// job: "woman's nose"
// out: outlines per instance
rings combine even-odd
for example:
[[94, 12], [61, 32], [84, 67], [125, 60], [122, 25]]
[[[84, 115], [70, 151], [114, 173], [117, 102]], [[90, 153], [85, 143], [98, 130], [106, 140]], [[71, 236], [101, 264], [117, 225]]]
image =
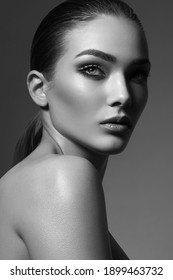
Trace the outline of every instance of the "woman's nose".
[[131, 104], [131, 97], [130, 92], [126, 79], [124, 75], [120, 73], [119, 73], [114, 76], [113, 78], [113, 75], [110, 79], [108, 87], [107, 98], [107, 104], [112, 107], [115, 106], [119, 106], [124, 107]]

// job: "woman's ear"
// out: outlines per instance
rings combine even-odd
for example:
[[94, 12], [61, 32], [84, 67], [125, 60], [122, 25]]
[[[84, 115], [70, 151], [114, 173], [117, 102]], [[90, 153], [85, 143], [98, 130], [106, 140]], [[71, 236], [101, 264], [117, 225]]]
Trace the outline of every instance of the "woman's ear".
[[27, 77], [27, 84], [30, 95], [34, 102], [41, 107], [46, 107], [48, 104], [46, 93], [48, 88], [48, 82], [43, 75], [43, 74], [35, 70], [31, 70], [33, 71], [30, 71]]

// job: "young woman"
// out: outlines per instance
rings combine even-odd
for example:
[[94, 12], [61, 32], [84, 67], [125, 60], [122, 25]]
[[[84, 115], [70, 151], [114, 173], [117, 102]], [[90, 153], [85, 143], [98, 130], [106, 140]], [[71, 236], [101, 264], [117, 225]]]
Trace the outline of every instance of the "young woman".
[[104, 196], [102, 182], [109, 156], [120, 153], [126, 146], [134, 128], [145, 106], [147, 99], [147, 78], [150, 70], [150, 66], [147, 43], [143, 29], [139, 20], [130, 7], [122, 1], [116, 0], [67, 0], [51, 11], [43, 20], [35, 34], [31, 50], [31, 69], [27, 78], [28, 89], [32, 99], [40, 108], [40, 112], [27, 129], [24, 136], [18, 143], [15, 154], [14, 167], [1, 179], [0, 188], [0, 259], [129, 259], [114, 239], [108, 229]]

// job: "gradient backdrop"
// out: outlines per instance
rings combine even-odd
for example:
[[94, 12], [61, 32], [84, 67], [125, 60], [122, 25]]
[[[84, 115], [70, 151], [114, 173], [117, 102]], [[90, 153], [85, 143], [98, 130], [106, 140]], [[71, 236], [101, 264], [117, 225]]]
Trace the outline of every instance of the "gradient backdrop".
[[[148, 39], [150, 50], [150, 58], [152, 62], [152, 70], [149, 85], [149, 98], [148, 105], [142, 116], [127, 148], [122, 154], [110, 158], [108, 167], [104, 182], [109, 225], [111, 232], [124, 249], [131, 259], [173, 259], [173, 147], [173, 91], [173, 21], [172, 16], [173, 2], [169, 0], [164, 1], [152, 0], [148, 1], [138, 0], [126, 0], [134, 8], [143, 23]], [[15, 143], [27, 123], [37, 111], [37, 107], [33, 103], [28, 94], [26, 86], [26, 76], [29, 69], [29, 51], [32, 38], [37, 26], [44, 15], [60, 1], [52, 0], [47, 1], [37, 0], [14, 0], [2, 0], [1, 5], [1, 45], [1, 58], [0, 125], [0, 154], [1, 158], [0, 165], [0, 177], [8, 170], [10, 166]]]

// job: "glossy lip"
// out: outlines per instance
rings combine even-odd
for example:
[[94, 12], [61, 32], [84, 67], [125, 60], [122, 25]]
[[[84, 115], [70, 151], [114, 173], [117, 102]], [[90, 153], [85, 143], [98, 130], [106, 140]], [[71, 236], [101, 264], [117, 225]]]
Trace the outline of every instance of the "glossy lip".
[[111, 123], [119, 125], [125, 125], [129, 127], [129, 128], [132, 127], [132, 123], [130, 119], [130, 118], [125, 115], [123, 116], [116, 116], [108, 118], [101, 122], [101, 124], [107, 124]]
[[117, 133], [121, 133], [129, 131], [130, 128], [132, 128], [132, 123], [130, 119], [130, 118], [125, 115], [121, 116], [117, 116], [111, 117], [106, 119], [100, 123], [102, 126], [110, 131]]

